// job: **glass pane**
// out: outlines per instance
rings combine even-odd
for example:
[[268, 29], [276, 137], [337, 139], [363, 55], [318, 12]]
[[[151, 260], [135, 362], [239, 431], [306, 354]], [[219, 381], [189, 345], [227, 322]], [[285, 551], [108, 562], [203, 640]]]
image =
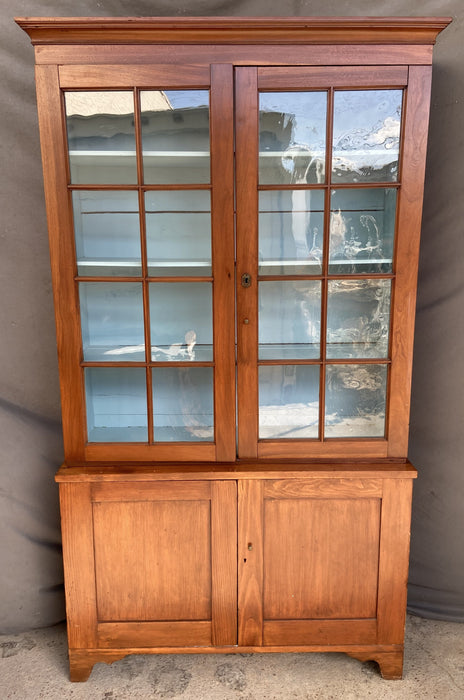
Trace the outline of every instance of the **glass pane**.
[[209, 367], [189, 367], [167, 368], [153, 368], [153, 402], [154, 436], [155, 442], [164, 441], [214, 441], [213, 368]]
[[160, 91], [141, 91], [141, 109], [142, 137], [144, 172], [144, 182], [149, 184], [210, 183], [209, 99], [209, 92], [205, 90], [176, 90]]
[[134, 101], [132, 92], [106, 91], [108, 92], [66, 92], [65, 96], [69, 157], [72, 183], [105, 184], [137, 184], [136, 155], [134, 121]]
[[76, 190], [72, 192], [78, 274], [84, 276], [134, 276], [142, 274], [140, 240], [140, 229], [138, 209], [138, 196], [136, 192], [124, 191], [113, 192], [109, 191], [92, 191]]
[[212, 283], [151, 283], [150, 288], [150, 306], [152, 357], [153, 361], [209, 361], [213, 361], [212, 332]]
[[79, 286], [83, 350], [85, 361], [145, 361], [144, 324], [142, 290], [142, 285], [137, 283], [107, 283], [81, 282]]
[[211, 276], [211, 234], [210, 193], [206, 191], [152, 191], [145, 194], [148, 270], [150, 276]]
[[259, 437], [263, 439], [268, 438], [318, 438], [319, 404], [319, 379], [320, 369], [319, 365], [275, 365], [259, 367]]
[[274, 190], [259, 192], [259, 275], [304, 274], [308, 275], [321, 273], [324, 219], [324, 192], [319, 190]]
[[402, 98], [402, 90], [358, 90], [354, 91], [336, 91], [334, 97], [333, 157], [332, 168], [332, 179], [341, 183], [358, 182], [381, 182], [396, 181], [398, 177], [399, 150]]
[[364, 365], [327, 365], [326, 370], [326, 387], [325, 434], [326, 438], [384, 437], [385, 425], [387, 365]]
[[329, 261], [329, 274], [387, 273], [392, 272], [397, 194], [396, 189], [388, 188], [362, 188], [353, 190], [347, 189], [332, 191], [331, 198], [330, 240]]
[[314, 359], [320, 357], [321, 281], [295, 281], [264, 281], [259, 283], [259, 359]]
[[277, 93], [260, 93], [259, 100], [259, 179], [261, 184], [308, 184], [323, 183], [325, 178], [326, 121], [327, 107], [327, 92], [279, 92]]
[[390, 314], [391, 280], [361, 280], [333, 280], [328, 282], [327, 341], [327, 358], [384, 358], [388, 356], [388, 346]]
[[148, 438], [147, 425], [146, 373], [144, 368], [128, 368], [88, 367], [84, 370], [85, 378], [88, 442], [146, 442]]

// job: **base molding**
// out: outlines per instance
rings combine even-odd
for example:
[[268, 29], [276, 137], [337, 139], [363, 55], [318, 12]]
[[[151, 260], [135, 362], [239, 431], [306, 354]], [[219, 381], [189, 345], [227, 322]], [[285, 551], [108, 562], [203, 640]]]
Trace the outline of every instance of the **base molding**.
[[70, 682], [85, 682], [89, 677], [95, 664], [100, 663], [111, 664], [122, 659], [127, 656], [141, 654], [220, 654], [243, 653], [345, 653], [349, 656], [361, 662], [373, 661], [378, 664], [381, 676], [387, 680], [398, 680], [402, 679], [403, 663], [403, 645], [342, 645], [332, 646], [312, 645], [314, 646], [268, 647], [242, 646], [173, 648], [164, 647], [109, 649], [69, 649]]

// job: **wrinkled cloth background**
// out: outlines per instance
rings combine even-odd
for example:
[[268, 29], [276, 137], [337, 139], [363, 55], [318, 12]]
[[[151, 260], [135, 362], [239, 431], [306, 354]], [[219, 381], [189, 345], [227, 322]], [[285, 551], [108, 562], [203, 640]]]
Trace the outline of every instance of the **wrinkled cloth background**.
[[60, 407], [54, 321], [35, 96], [33, 49], [27, 36], [13, 23], [13, 16], [287, 15], [291, 16], [344, 15], [453, 16], [453, 24], [439, 36], [434, 55], [433, 88], [419, 280], [411, 417], [410, 458], [420, 473], [414, 490], [409, 597], [409, 611], [426, 617], [464, 621], [464, 561], [463, 526], [464, 475], [463, 340], [464, 274], [464, 3], [460, 0], [270, 0], [81, 0], [77, 3], [66, 0], [0, 0], [0, 478], [0, 633], [12, 633], [56, 623], [64, 618], [64, 609], [57, 487], [52, 478], [62, 459]]

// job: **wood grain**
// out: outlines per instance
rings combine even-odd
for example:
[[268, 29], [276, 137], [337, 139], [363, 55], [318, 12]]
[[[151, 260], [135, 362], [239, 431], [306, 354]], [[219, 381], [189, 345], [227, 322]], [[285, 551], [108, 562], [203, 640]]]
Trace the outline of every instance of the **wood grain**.
[[[283, 496], [279, 499], [266, 499], [264, 505], [264, 576], [263, 603], [265, 620], [295, 620], [376, 618], [377, 603], [378, 559], [380, 528], [380, 499], [363, 497], [289, 498]], [[272, 643], [296, 642], [298, 638], [279, 638], [274, 636]]]
[[382, 481], [378, 479], [334, 479], [309, 478], [305, 479], [269, 480], [264, 482], [263, 492], [266, 499], [278, 498], [320, 498], [335, 497], [343, 498], [382, 497]]
[[392, 336], [391, 340], [392, 356], [388, 427], [389, 443], [388, 456], [406, 456], [408, 447], [410, 402], [417, 280], [422, 211], [429, 112], [430, 108], [431, 68], [410, 66], [403, 139], [403, 155], [401, 163], [401, 174], [402, 186], [399, 192], [398, 201], [396, 255], [396, 276], [392, 312]]
[[378, 644], [403, 644], [407, 595], [412, 489], [412, 480], [385, 480], [383, 484], [382, 513], [382, 521], [380, 543], [378, 609]]
[[[257, 70], [253, 68], [241, 68], [236, 70], [236, 204], [237, 208], [236, 221], [236, 241], [237, 255], [236, 278], [237, 313], [237, 374], [238, 456], [244, 458], [257, 457], [258, 421], [258, 282], [258, 150], [258, 111]], [[241, 280], [244, 274], [251, 274], [251, 285], [247, 288], [242, 287]]]
[[262, 481], [238, 481], [238, 519], [240, 525], [238, 535], [238, 641], [239, 645], [261, 646], [262, 642], [263, 610], [263, 510]]
[[265, 621], [264, 623], [263, 640], [264, 646], [285, 646], [286, 643], [293, 646], [301, 645], [308, 646], [314, 644], [332, 646], [349, 643], [354, 645], [359, 644], [374, 644], [376, 639], [376, 620], [295, 620]]
[[[190, 622], [178, 621], [171, 622], [136, 622], [102, 623], [98, 624], [98, 637], [99, 645], [103, 648], [109, 648], [121, 646], [130, 647], [135, 645], [140, 648], [157, 646], [158, 647], [199, 646], [211, 646], [211, 621], [194, 621]], [[139, 653], [143, 650], [139, 649]]]
[[214, 481], [212, 485], [211, 516], [211, 543], [212, 597], [212, 644], [216, 646], [237, 645], [237, 486], [235, 482]]
[[166, 500], [182, 500], [193, 501], [210, 499], [212, 485], [206, 481], [157, 482], [133, 482], [129, 481], [125, 483], [111, 483], [93, 484], [91, 492], [92, 502], [106, 502], [115, 501], [119, 502], [144, 501], [155, 499]]
[[183, 88], [187, 83], [189, 87], [208, 88], [210, 84], [210, 66], [206, 63], [202, 65], [183, 65], [181, 70], [174, 64], [140, 65], [125, 67], [118, 65], [67, 65], [59, 67], [59, 80], [61, 89], [74, 89], [91, 88], [106, 89], [131, 88], [135, 86], [140, 88], [163, 89]]
[[56, 66], [36, 66], [36, 83], [38, 111], [44, 178], [44, 186], [50, 249], [50, 256], [54, 298], [62, 414], [65, 460], [83, 459], [86, 434], [83, 374], [79, 364], [81, 357], [81, 338], [78, 295], [74, 277], [76, 266], [71, 202], [67, 188], [67, 152], [65, 128]]
[[235, 295], [234, 184], [234, 166], [233, 69], [231, 65], [212, 65], [211, 70], [211, 141], [212, 225], [213, 295], [213, 318], [215, 377], [215, 426], [216, 460], [221, 461], [235, 460], [236, 452], [235, 332]]
[[408, 66], [389, 67], [385, 66], [373, 66], [321, 67], [285, 67], [279, 66], [258, 68], [258, 86], [259, 90], [304, 89], [309, 90], [314, 88], [341, 87], [345, 89], [356, 87], [402, 87], [407, 85], [408, 79]]
[[[210, 505], [208, 501], [161, 500], [122, 502], [99, 502], [93, 504], [96, 585], [98, 617], [99, 622], [162, 621], [184, 621], [211, 620], [211, 538]], [[165, 644], [152, 637], [151, 644]]]
[[90, 484], [60, 484], [60, 501], [66, 605], [68, 640], [69, 648], [93, 648], [97, 646], [96, 629], [97, 624], [95, 582], [92, 506], [90, 498]]

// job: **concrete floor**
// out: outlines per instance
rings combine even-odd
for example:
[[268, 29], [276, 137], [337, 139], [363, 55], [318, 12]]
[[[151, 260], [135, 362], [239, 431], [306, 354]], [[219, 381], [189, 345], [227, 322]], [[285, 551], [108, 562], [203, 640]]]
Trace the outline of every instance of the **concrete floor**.
[[425, 620], [410, 616], [407, 621], [404, 678], [401, 682], [381, 680], [376, 664], [370, 662], [363, 664], [342, 654], [168, 655], [128, 657], [112, 665], [96, 664], [87, 683], [71, 684], [68, 679], [65, 625], [32, 631], [15, 636], [0, 636], [0, 700], [56, 700], [128, 700], [132, 699], [231, 700], [343, 700], [381, 699], [464, 700], [464, 624]]

